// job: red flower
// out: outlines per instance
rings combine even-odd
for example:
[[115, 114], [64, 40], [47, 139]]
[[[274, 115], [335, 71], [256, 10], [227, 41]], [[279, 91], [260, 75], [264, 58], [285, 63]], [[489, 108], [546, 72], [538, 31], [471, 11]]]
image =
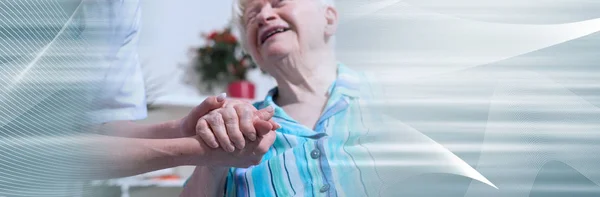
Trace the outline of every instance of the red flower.
[[214, 40], [219, 34], [217, 33], [219, 32], [213, 31], [208, 37], [208, 39]]
[[228, 33], [229, 34], [224, 34], [223, 36], [223, 40], [228, 43], [233, 44], [237, 42], [237, 39], [232, 35]]

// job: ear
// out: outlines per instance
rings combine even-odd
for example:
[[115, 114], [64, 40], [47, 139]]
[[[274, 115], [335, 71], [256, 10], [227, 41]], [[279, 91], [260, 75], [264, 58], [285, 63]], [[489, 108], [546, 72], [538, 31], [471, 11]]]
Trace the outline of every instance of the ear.
[[338, 24], [338, 17], [337, 10], [334, 8], [330, 6], [327, 6], [325, 10], [326, 25], [325, 30], [325, 34], [327, 37], [331, 37], [332, 36], [336, 33]]

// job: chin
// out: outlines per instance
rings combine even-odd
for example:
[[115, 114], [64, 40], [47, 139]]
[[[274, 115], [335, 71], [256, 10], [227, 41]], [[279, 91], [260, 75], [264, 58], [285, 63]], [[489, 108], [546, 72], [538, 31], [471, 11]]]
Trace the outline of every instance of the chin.
[[292, 51], [290, 46], [288, 43], [287, 45], [283, 43], [274, 43], [264, 47], [263, 52], [264, 56], [270, 59], [273, 58], [280, 58], [288, 55]]

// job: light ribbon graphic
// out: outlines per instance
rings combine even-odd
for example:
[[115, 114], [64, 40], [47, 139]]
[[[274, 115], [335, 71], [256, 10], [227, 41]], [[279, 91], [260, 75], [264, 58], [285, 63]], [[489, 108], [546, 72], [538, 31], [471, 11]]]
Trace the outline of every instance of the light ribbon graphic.
[[[51, 93], [36, 95], [27, 99], [19, 98], [15, 96], [11, 97], [7, 95], [14, 95], [23, 90], [29, 83], [33, 82], [34, 85], [38, 79], [40, 80], [36, 74], [32, 74], [32, 70], [36, 67], [41, 67], [39, 64], [41, 59], [57, 55], [56, 51], [50, 52], [54, 48], [60, 50], [64, 49], [64, 40], [65, 32], [76, 16], [77, 12], [73, 12], [68, 18], [64, 24], [60, 25], [60, 29], [52, 39], [39, 50], [31, 49], [30, 50], [36, 51], [33, 57], [26, 65], [9, 65], [13, 63], [7, 63], [6, 67], [14, 67], [19, 69], [13, 74], [9, 74], [7, 71], [2, 73], [1, 79], [9, 83], [0, 88], [0, 103], [3, 108], [10, 108], [10, 115], [4, 116], [0, 120], [0, 127], [5, 125], [26, 111], [29, 110], [41, 101], [47, 98]], [[54, 78], [42, 78], [42, 83], [57, 83], [63, 76], [58, 77]], [[9, 34], [31, 34], [28, 32], [12, 32], [8, 30]], [[35, 20], [33, 19], [20, 19], [21, 22]], [[28, 24], [10, 24], [14, 26], [25, 25], [30, 25]], [[4, 12], [16, 12], [13, 10], [1, 10]], [[5, 53], [0, 55], [4, 55], [8, 56], [16, 54]], [[33, 55], [29, 54], [23, 53], [18, 55], [26, 56]], [[76, 9], [79, 10], [81, 6], [81, 2]], [[10, 104], [14, 102], [18, 102], [18, 105]], [[15, 64], [19, 64], [22, 62], [16, 61]], [[36, 25], [34, 21], [31, 25]], [[25, 46], [29, 48], [34, 46]], [[36, 24], [40, 26], [44, 24]], [[19, 106], [17, 107], [9, 107], [11, 106]]]
[[[495, 12], [478, 15], [460, 14], [461, 9], [472, 14], [484, 9], [511, 11], [510, 6], [534, 8], [540, 13], [546, 8], [559, 9], [566, 1], [545, 1], [551, 5], [510, 1], [497, 2], [441, 1], [350, 1], [345, 8], [344, 1], [337, 2], [344, 15], [352, 18], [342, 23], [337, 39], [339, 57], [347, 64], [370, 74], [371, 79], [383, 85], [385, 98], [373, 103], [388, 109], [385, 113], [403, 117], [391, 122], [407, 122], [416, 134], [426, 140], [419, 144], [403, 139], [368, 145], [375, 153], [381, 152], [382, 165], [421, 165], [423, 171], [431, 163], [421, 162], [420, 155], [396, 157], [403, 150], [426, 152], [430, 146], [441, 153], [429, 161], [455, 161], [452, 168], [430, 168], [438, 172], [462, 175], [483, 183], [471, 182], [462, 195], [470, 197], [487, 196], [526, 197], [541, 192], [568, 192], [572, 194], [600, 192], [597, 150], [599, 122], [598, 107], [600, 102], [597, 59], [598, 43], [597, 34], [600, 30], [600, 18], [589, 17], [595, 13], [578, 13], [572, 18], [553, 19], [535, 18], [521, 23], [505, 21], [518, 20], [514, 17], [507, 19]], [[534, 187], [543, 168], [551, 161], [562, 162], [594, 183], [590, 186], [574, 183], [560, 187], [550, 184], [543, 184], [536, 191]], [[586, 1], [573, 1], [570, 8], [590, 4], [597, 7], [597, 3]], [[556, 171], [551, 180], [567, 184], [572, 180], [562, 178]], [[471, 166], [455, 155], [468, 156]], [[402, 177], [390, 170], [390, 179]], [[497, 186], [498, 190], [490, 190], [490, 185]], [[535, 17], [527, 14], [519, 17]], [[380, 139], [395, 139], [388, 136]]]
[[[402, 182], [411, 177], [428, 174], [452, 174], [467, 177], [481, 182], [494, 188], [498, 189], [493, 183], [469, 165], [446, 148], [417, 130], [399, 121], [388, 116], [383, 116], [382, 124], [373, 124], [367, 125], [371, 131], [368, 135], [360, 140], [361, 145], [347, 149], [350, 153], [354, 149], [366, 148], [370, 153], [382, 182], [389, 185], [393, 185], [392, 183]], [[393, 188], [387, 188], [393, 191]]]
[[[338, 52], [341, 59], [356, 65], [375, 65], [382, 64], [395, 66], [379, 66], [375, 69], [371, 67], [365, 72], [378, 73], [377, 79], [385, 83], [394, 82], [399, 79], [407, 80], [465, 69], [487, 64], [511, 58], [589, 35], [600, 30], [600, 19], [594, 19], [570, 23], [545, 25], [527, 24], [509, 24], [475, 21], [437, 13], [403, 2], [385, 1], [368, 1], [363, 4], [353, 3], [352, 6], [360, 5], [341, 14], [351, 16], [351, 20], [342, 23], [338, 37]], [[365, 11], [358, 11], [361, 7], [365, 7]], [[362, 39], [352, 39], [359, 36]], [[342, 0], [338, 4], [345, 4]], [[340, 5], [342, 7], [352, 7]]]

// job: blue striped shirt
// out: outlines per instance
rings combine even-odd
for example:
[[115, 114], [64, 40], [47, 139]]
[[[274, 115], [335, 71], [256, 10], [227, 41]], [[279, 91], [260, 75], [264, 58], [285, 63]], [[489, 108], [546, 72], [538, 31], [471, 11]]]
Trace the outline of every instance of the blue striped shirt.
[[368, 155], [366, 150], [353, 150], [351, 155], [345, 148], [357, 145], [359, 136], [367, 132], [362, 122], [360, 99], [369, 99], [370, 95], [366, 94], [367, 87], [363, 76], [341, 64], [338, 64], [338, 75], [336, 80], [329, 90], [329, 98], [323, 113], [318, 120], [314, 130], [303, 125], [292, 118], [281, 108], [274, 103], [273, 97], [277, 92], [276, 88], [272, 89], [263, 101], [253, 104], [258, 110], [271, 105], [275, 107], [274, 120], [283, 126], [277, 132], [276, 140], [271, 148], [263, 158], [263, 162], [259, 165], [248, 168], [231, 168], [227, 177], [226, 196], [346, 196], [351, 193], [355, 195], [366, 194], [368, 187], [366, 181], [362, 176], [377, 177], [374, 168], [357, 169], [357, 159], [368, 162], [368, 158], [363, 156]]
[[376, 86], [371, 86], [366, 75], [353, 71], [342, 64], [338, 64], [338, 77], [329, 89], [329, 97], [324, 111], [319, 118], [314, 130], [303, 125], [292, 118], [281, 108], [274, 103], [273, 98], [277, 93], [277, 88], [272, 89], [263, 101], [253, 104], [258, 109], [262, 109], [270, 105], [276, 107], [273, 119], [282, 126], [277, 132], [276, 140], [259, 165], [248, 168], [230, 168], [226, 179], [225, 196], [371, 196], [396, 196], [404, 194], [397, 190], [397, 184], [412, 177], [428, 174], [452, 174], [472, 178], [492, 186], [492, 183], [447, 149], [413, 128], [400, 122], [385, 116], [373, 106], [382, 100], [375, 99], [383, 92]]

